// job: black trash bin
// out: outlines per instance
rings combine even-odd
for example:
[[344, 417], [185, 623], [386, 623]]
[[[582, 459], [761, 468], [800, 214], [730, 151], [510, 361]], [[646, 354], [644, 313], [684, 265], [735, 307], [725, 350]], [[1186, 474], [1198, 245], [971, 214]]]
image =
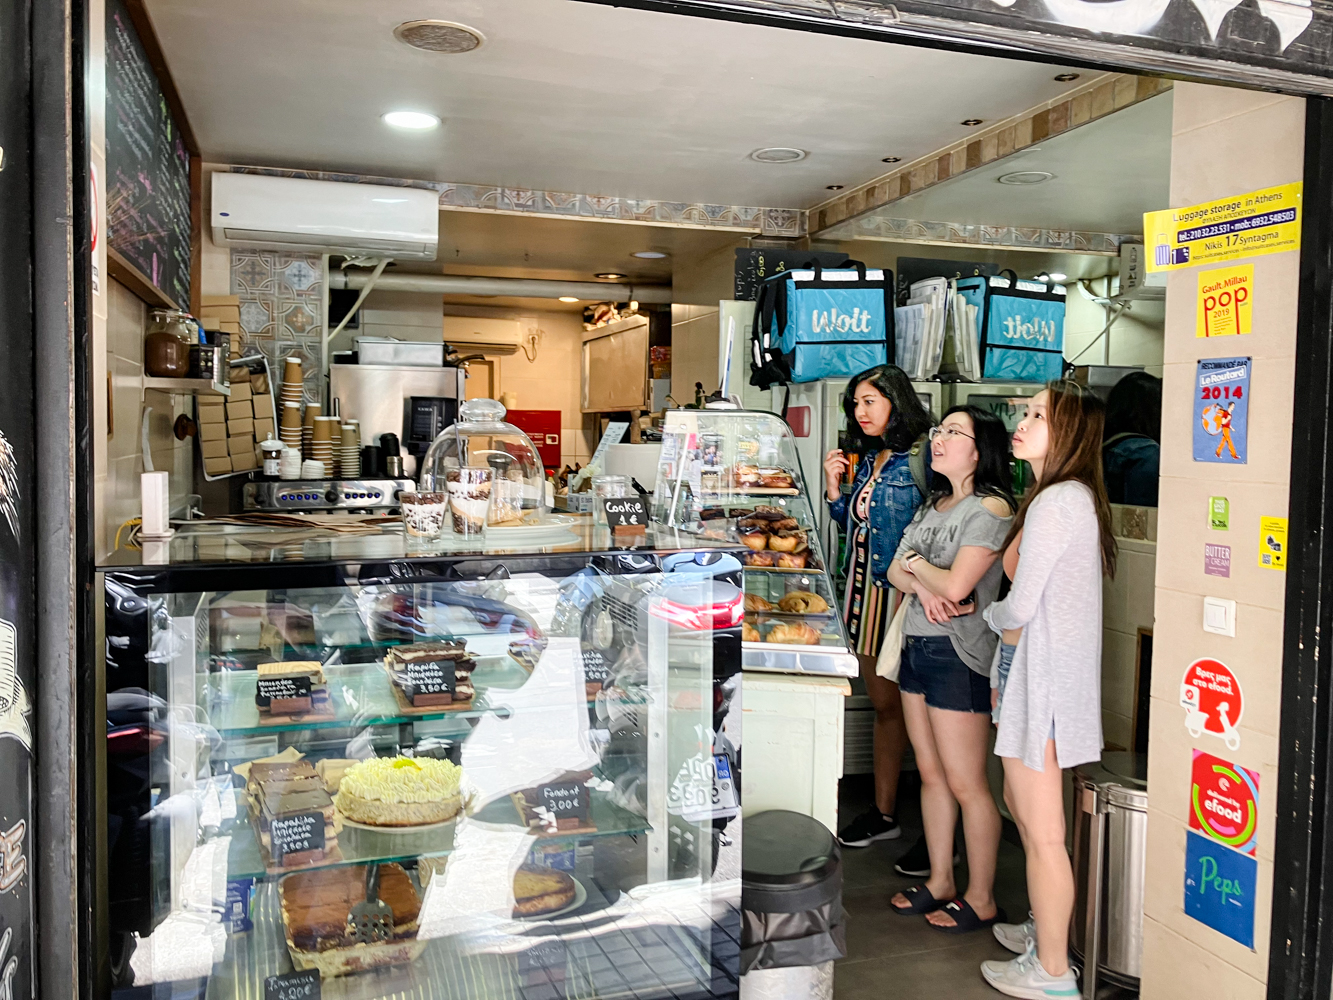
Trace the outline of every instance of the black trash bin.
[[842, 882], [840, 852], [834, 835], [816, 819], [791, 811], [774, 809], [745, 818], [742, 841], [742, 931], [740, 963], [742, 994], [772, 1000], [784, 997], [808, 998], [831, 995], [833, 960], [845, 956], [845, 928], [841, 897]]

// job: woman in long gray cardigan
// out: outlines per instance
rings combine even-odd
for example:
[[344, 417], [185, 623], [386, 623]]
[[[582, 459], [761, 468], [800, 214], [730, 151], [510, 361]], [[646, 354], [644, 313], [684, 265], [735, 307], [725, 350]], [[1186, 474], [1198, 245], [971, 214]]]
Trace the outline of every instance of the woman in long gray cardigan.
[[1033, 918], [1025, 925], [996, 924], [995, 937], [1021, 956], [1009, 962], [984, 962], [981, 971], [990, 984], [1005, 995], [1036, 1000], [1078, 996], [1077, 980], [1068, 962], [1068, 930], [1074, 902], [1074, 879], [1066, 849], [1062, 769], [1100, 759], [1102, 744], [1100, 700], [1101, 675], [1102, 577], [1114, 572], [1115, 548], [1099, 453], [1105, 407], [1093, 392], [1072, 382], [1058, 381], [1036, 395], [1013, 437], [1013, 455], [1030, 462], [1038, 482], [1017, 513], [1005, 545], [1004, 564], [1014, 583], [1007, 597], [985, 609], [984, 618], [1002, 637], [995, 678], [999, 728], [994, 752], [1003, 758], [1006, 798], [1023, 840]]

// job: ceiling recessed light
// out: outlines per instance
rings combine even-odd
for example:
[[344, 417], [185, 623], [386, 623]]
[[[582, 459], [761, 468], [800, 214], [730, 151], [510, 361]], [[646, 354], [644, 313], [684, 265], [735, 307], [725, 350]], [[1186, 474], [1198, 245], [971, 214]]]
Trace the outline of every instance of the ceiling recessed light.
[[901, 161], [901, 157], [895, 156], [888, 156], [882, 158], [881, 162], [890, 164], [897, 163]]
[[831, 185], [827, 185], [825, 190], [833, 191], [837, 191], [841, 190], [845, 187], [839, 184], [835, 184]]
[[1061, 73], [1052, 78], [1057, 82], [1070, 82], [1079, 78], [1081, 74], [1077, 73]]
[[1053, 179], [1055, 175], [1046, 171], [1037, 171], [1018, 171], [1005, 174], [997, 178], [999, 183], [1007, 185], [1022, 186], [1039, 184]]
[[404, 22], [395, 28], [393, 34], [401, 41], [418, 49], [445, 54], [458, 54], [475, 50], [481, 46], [485, 40], [484, 35], [475, 28], [453, 22], [435, 19], [424, 19]]
[[580, 301], [577, 297], [571, 296], [560, 296], [557, 300], [563, 303], [576, 303]]
[[969, 118], [960, 122], [961, 125], [969, 127], [973, 127], [983, 123], [983, 119]]
[[440, 123], [440, 118], [430, 113], [415, 111], [402, 110], [389, 112], [383, 115], [383, 121], [387, 124], [399, 128], [413, 130], [424, 130], [436, 128]]
[[654, 250], [645, 250], [634, 252], [630, 255], [636, 258], [652, 260], [663, 259], [669, 255], [665, 252]]
[[753, 151], [749, 154], [749, 158], [755, 161], [763, 163], [781, 164], [801, 161], [808, 156], [807, 151], [801, 149], [789, 147], [765, 147]]
[[617, 281], [624, 280], [627, 276], [626, 274], [617, 272], [599, 272], [594, 275], [595, 278], [611, 281]]

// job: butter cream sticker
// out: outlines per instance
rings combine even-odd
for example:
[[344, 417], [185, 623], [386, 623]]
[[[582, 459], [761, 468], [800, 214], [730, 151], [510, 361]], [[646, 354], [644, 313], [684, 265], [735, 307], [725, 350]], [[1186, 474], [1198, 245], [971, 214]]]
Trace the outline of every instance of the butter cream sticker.
[[1199, 658], [1189, 665], [1182, 680], [1180, 692], [1180, 703], [1186, 710], [1185, 724], [1191, 736], [1198, 739], [1206, 732], [1223, 740], [1227, 747], [1234, 752], [1239, 749], [1241, 741], [1238, 727], [1243, 713], [1243, 697], [1239, 681], [1226, 665], [1213, 658]]
[[1197, 370], [1194, 410], [1193, 457], [1194, 461], [1230, 464], [1247, 464], [1247, 436], [1251, 362], [1249, 356], [1199, 360]]
[[1204, 264], [1227, 262], [1265, 254], [1300, 249], [1302, 182], [1295, 182], [1188, 207], [1144, 213], [1145, 242], [1151, 249], [1147, 262], [1148, 272], [1163, 271]]
[[1192, 750], [1193, 755], [1189, 827], [1219, 842], [1250, 856], [1255, 856], [1257, 847], [1257, 820], [1259, 796], [1259, 774], [1199, 750]]
[[1285, 570], [1287, 559], [1287, 546], [1288, 522], [1287, 518], [1271, 517], [1261, 517], [1259, 541], [1259, 565], [1264, 568], [1279, 570]]
[[1231, 565], [1231, 546], [1210, 543], [1204, 543], [1204, 571], [1206, 575], [1229, 578]]
[[1251, 263], [1232, 267], [1201, 271], [1198, 276], [1198, 290], [1196, 338], [1205, 338], [1233, 335], [1245, 335], [1251, 333], [1251, 324], [1254, 282], [1254, 267]]

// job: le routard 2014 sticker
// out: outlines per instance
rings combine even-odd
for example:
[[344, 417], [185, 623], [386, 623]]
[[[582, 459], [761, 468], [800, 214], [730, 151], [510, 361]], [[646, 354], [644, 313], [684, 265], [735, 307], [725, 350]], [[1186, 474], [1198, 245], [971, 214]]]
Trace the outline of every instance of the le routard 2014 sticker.
[[1254, 857], [1257, 847], [1257, 822], [1259, 791], [1259, 774], [1199, 750], [1193, 750], [1189, 827], [1221, 843]]
[[1191, 736], [1198, 739], [1205, 731], [1222, 739], [1230, 750], [1234, 751], [1240, 748], [1239, 724], [1243, 713], [1243, 697], [1239, 681], [1226, 665], [1213, 658], [1199, 658], [1187, 667], [1181, 684], [1180, 703], [1186, 710], [1185, 724]]

